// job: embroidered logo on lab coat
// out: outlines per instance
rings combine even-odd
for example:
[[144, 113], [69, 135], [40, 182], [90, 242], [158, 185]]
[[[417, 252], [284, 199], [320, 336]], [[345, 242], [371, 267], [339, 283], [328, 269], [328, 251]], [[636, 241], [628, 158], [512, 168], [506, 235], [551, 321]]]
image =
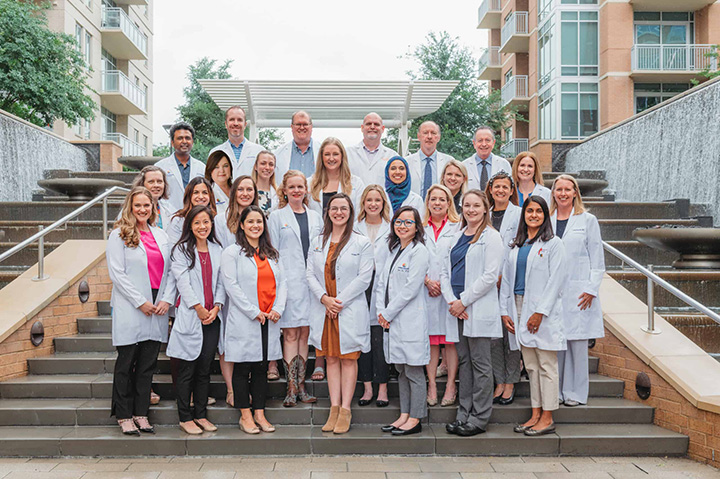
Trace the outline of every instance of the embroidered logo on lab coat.
[[544, 253], [543, 248], [540, 248], [538, 252], [538, 256], [542, 258], [543, 256], [544, 258]]
[[402, 265], [398, 266], [397, 270], [400, 272], [409, 272], [409, 268], [407, 265], [407, 263], [403, 263]]

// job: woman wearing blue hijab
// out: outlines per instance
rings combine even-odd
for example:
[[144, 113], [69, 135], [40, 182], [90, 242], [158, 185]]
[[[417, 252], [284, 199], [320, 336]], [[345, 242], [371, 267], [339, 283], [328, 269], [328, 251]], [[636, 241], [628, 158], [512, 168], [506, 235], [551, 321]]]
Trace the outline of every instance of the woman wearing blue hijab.
[[407, 162], [402, 156], [394, 156], [388, 160], [385, 169], [385, 189], [392, 206], [393, 213], [397, 211], [401, 206], [411, 206], [415, 208], [422, 217], [424, 214], [424, 201], [418, 194], [411, 191], [411, 178], [409, 174], [409, 167]]

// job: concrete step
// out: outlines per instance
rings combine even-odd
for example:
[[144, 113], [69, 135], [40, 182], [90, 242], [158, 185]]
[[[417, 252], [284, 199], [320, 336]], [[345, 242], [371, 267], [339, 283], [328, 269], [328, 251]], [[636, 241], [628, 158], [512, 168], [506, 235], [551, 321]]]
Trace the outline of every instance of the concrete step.
[[659, 219], [603, 219], [599, 220], [601, 235], [604, 241], [621, 240], [632, 240], [632, 232], [636, 229], [665, 225], [682, 226], [696, 226], [700, 224], [699, 220], [695, 219], [674, 219], [663, 218]]
[[[81, 374], [31, 375], [5, 381], [0, 383], [0, 398], [110, 398], [112, 390], [112, 374]], [[625, 388], [622, 381], [590, 373], [590, 397], [621, 397]], [[170, 399], [174, 398], [171, 378], [169, 374], [156, 374], [153, 379], [153, 390], [164, 398]], [[326, 380], [320, 381], [307, 380], [307, 391], [320, 398], [328, 398], [328, 386]], [[210, 395], [217, 398], [224, 398], [226, 394], [226, 387], [220, 375], [211, 375]], [[279, 381], [270, 382], [268, 396], [274, 398], [285, 397], [286, 386], [282, 377]], [[516, 388], [516, 397], [529, 397], [529, 383], [523, 378]], [[398, 385], [396, 380], [391, 380], [388, 385], [389, 397], [398, 397]], [[438, 394], [442, 395], [445, 389], [446, 378], [438, 378]], [[355, 396], [360, 397], [364, 389], [362, 383], [358, 381]]]
[[[62, 242], [69, 239], [102, 239], [102, 221], [72, 221], [67, 223], [64, 227], [54, 230], [46, 235], [45, 240], [51, 242]], [[11, 242], [20, 242], [38, 232], [38, 225], [42, 225], [46, 227], [55, 222], [51, 220], [44, 221], [0, 221], [0, 237], [2, 237], [2, 241]], [[112, 228], [114, 217], [109, 219], [108, 224], [108, 228]]]
[[82, 334], [93, 334], [112, 333], [112, 319], [108, 316], [97, 316], [99, 317], [81, 318], [77, 318], [78, 333]]
[[98, 315], [103, 316], [107, 316], [108, 318], [111, 314], [111, 309], [110, 301], [98, 301], [97, 304], [98, 311]]
[[[28, 267], [37, 263], [38, 261], [38, 247], [37, 243], [33, 243], [3, 261], [3, 266], [21, 266]], [[6, 242], [0, 242], [0, 254], [4, 253], [21, 242], [22, 241]], [[60, 242], [44, 242], [44, 248], [45, 256], [51, 252], [61, 244]]]
[[111, 179], [109, 180], [123, 181], [129, 187], [137, 176], [138, 172], [134, 171], [127, 172], [123, 171], [119, 172], [115, 171], [88, 171], [84, 172], [78, 171], [70, 172], [70, 177], [75, 178]]
[[[110, 415], [111, 399], [80, 399], [0, 399], [0, 426], [87, 426], [114, 425], [117, 421]], [[640, 403], [619, 398], [592, 398], [587, 405], [570, 408], [563, 406], [554, 414], [554, 421], [561, 424], [572, 423], [588, 423], [605, 424], [610, 423], [651, 424], [653, 420], [653, 408]], [[286, 425], [323, 425], [327, 420], [330, 404], [328, 399], [321, 399], [315, 404], [300, 404], [292, 408], [283, 408], [281, 399], [271, 399], [266, 406], [266, 415], [271, 422]], [[353, 403], [353, 423], [358, 424], [386, 424], [394, 421], [400, 414], [398, 398], [391, 398], [389, 407], [379, 408], [374, 406], [360, 407]], [[514, 424], [525, 421], [531, 413], [529, 398], [517, 398], [512, 405], [493, 407], [491, 423]], [[157, 405], [150, 408], [150, 421], [157, 425], [175, 425], [179, 422], [176, 401], [163, 400]], [[208, 419], [216, 425], [237, 425], [239, 418], [239, 411], [226, 405], [223, 398], [218, 398], [218, 403], [208, 407]], [[443, 424], [455, 421], [457, 406], [445, 407], [436, 406], [428, 408], [429, 414], [424, 423]]]
[[[620, 241], [616, 240], [609, 240], [608, 243], [641, 264], [644, 265], [652, 264], [658, 266], [669, 266], [680, 256], [676, 253], [658, 250], [647, 246], [635, 240]], [[605, 251], [605, 262], [608, 270], [621, 268], [622, 263], [618, 258]]]
[[[3, 202], [0, 211], [0, 220], [16, 220], [20, 219], [28, 221], [58, 220], [82, 206], [87, 202], [80, 201], [51, 201], [45, 202], [41, 201], [21, 202]], [[80, 215], [76, 220], [102, 220], [102, 203], [98, 203]], [[118, 214], [122, 205], [122, 198], [111, 198], [108, 202], [108, 218], [115, 218]]]
[[13, 281], [24, 272], [28, 268], [25, 266], [0, 266], [0, 289], [1, 289], [8, 284]]
[[651, 202], [589, 201], [584, 203], [587, 209], [599, 219], [634, 219], [640, 217], [646, 219], [658, 219], [662, 218], [675, 219], [689, 216], [683, 207], [686, 206], [675, 201], [661, 202]]
[[100, 333], [96, 334], [80, 334], [75, 336], [54, 338], [55, 349], [58, 352], [111, 352], [116, 350], [112, 343], [111, 335], [106, 333]]
[[[663, 269], [657, 268], [655, 273], [682, 291], [701, 303], [709, 307], [720, 307], [720, 297], [718, 293], [720, 285], [720, 271]], [[627, 271], [609, 271], [609, 274], [627, 289], [644, 302], [647, 298], [647, 279], [642, 273], [632, 270]], [[684, 302], [660, 287], [656, 287], [654, 294], [655, 306], [663, 308], [681, 308], [687, 306]]]
[[237, 455], [239, 451], [248, 455], [366, 454], [370, 454], [527, 455], [654, 455], [678, 456], [687, 453], [688, 437], [648, 424], [558, 425], [556, 433], [535, 438], [513, 433], [511, 425], [490, 424], [487, 433], [469, 438], [462, 438], [447, 434], [442, 425], [424, 426], [422, 433], [401, 438], [382, 433], [377, 426], [354, 425], [347, 434], [337, 435], [322, 432], [319, 426], [279, 426], [276, 432], [271, 434], [247, 435], [234, 426], [223, 426], [215, 433], [190, 437], [174, 426], [158, 427], [156, 434], [137, 437], [123, 436], [118, 426], [0, 427], [0, 456], [74, 456]]

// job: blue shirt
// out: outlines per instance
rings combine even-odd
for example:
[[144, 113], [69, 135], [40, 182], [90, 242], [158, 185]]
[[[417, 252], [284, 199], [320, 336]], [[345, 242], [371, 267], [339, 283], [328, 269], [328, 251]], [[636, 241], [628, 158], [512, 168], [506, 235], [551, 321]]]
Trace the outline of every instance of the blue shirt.
[[533, 244], [525, 243], [519, 250], [517, 259], [514, 290], [514, 294], [519, 295], [524, 295], [525, 289], [525, 280], [527, 265], [527, 259]]
[[188, 160], [185, 166], [178, 160], [176, 155], [174, 153], [173, 156], [180, 171], [184, 189], [187, 186], [190, 180], [190, 168], [192, 157]]
[[[489, 180], [492, 176], [492, 164], [493, 154], [491, 153], [485, 161], [488, 163], [484, 166], [487, 172], [487, 177]], [[483, 160], [476, 154], [475, 156], [478, 173], [478, 178], [482, 178], [482, 170], [483, 166], [481, 163]]]
[[315, 168], [315, 164], [313, 152], [313, 142], [312, 138], [307, 149], [304, 154], [297, 145], [293, 139], [291, 149], [291, 156], [289, 169], [294, 170], [299, 170], [308, 178], [314, 174]]
[[244, 140], [236, 147], [230, 140], [229, 143], [232, 149], [236, 160], [239, 160], [240, 156], [241, 156], [242, 152], [246, 139], [242, 139]]
[[451, 251], [451, 285], [454, 295], [459, 299], [460, 294], [465, 290], [465, 263], [466, 255], [474, 235], [470, 236], [464, 234], [460, 236], [458, 241]]

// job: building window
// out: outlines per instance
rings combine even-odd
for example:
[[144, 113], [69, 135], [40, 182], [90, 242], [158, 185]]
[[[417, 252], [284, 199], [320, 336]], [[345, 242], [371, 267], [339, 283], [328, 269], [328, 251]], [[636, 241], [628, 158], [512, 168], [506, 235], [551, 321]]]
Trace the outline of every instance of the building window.
[[577, 5], [596, 5], [598, 4], [598, 0], [562, 0], [560, 4]]
[[634, 85], [635, 105], [635, 113], [639, 113], [656, 105], [672, 97], [689, 89], [691, 84], [685, 83], [637, 83]]
[[554, 23], [552, 20], [545, 23], [540, 29], [538, 43], [538, 55], [539, 73], [538, 88], [541, 88], [551, 80], [554, 74], [554, 56], [552, 40], [553, 40]]
[[554, 87], [552, 87], [543, 92], [539, 97], [538, 111], [539, 125], [539, 138], [545, 140], [556, 139], [556, 107], [555, 102]]
[[681, 45], [694, 43], [694, 16], [692, 12], [634, 12], [635, 30], [635, 43], [642, 45]]
[[143, 145], [146, 152], [148, 151], [148, 147], [149, 139], [147, 135], [143, 135]]
[[508, 84], [512, 78], [513, 76], [513, 71], [511, 67], [505, 74], [504, 79], [504, 84]]
[[561, 110], [561, 131], [562, 139], [580, 139], [591, 135], [597, 132], [599, 123], [598, 118], [598, 85], [595, 83], [562, 83]]
[[82, 53], [82, 46], [83, 34], [84, 30], [82, 26], [78, 24], [76, 24], [75, 31], [75, 39], [77, 43], [77, 51], [81, 53]]
[[110, 133], [115, 133], [117, 130], [117, 117], [115, 114], [103, 107], [102, 106], [101, 111], [102, 122], [101, 127], [103, 136]]
[[103, 48], [102, 51], [102, 71], [110, 71], [117, 70], [117, 62], [115, 58], [111, 55]]
[[92, 11], [92, 5], [93, 1], [91, 0], [84, 0], [84, 2], [87, 8]]
[[91, 53], [92, 38], [91, 33], [85, 32], [85, 36], [84, 55], [84, 59], [87, 69], [89, 70], [91, 66], [91, 60], [92, 62]]
[[561, 72], [563, 76], [598, 76], [599, 49], [598, 30], [598, 11], [562, 11], [561, 16]]
[[91, 135], [91, 124], [89, 120], [84, 120], [85, 124], [84, 133], [84, 137], [86, 140], [90, 139]]

